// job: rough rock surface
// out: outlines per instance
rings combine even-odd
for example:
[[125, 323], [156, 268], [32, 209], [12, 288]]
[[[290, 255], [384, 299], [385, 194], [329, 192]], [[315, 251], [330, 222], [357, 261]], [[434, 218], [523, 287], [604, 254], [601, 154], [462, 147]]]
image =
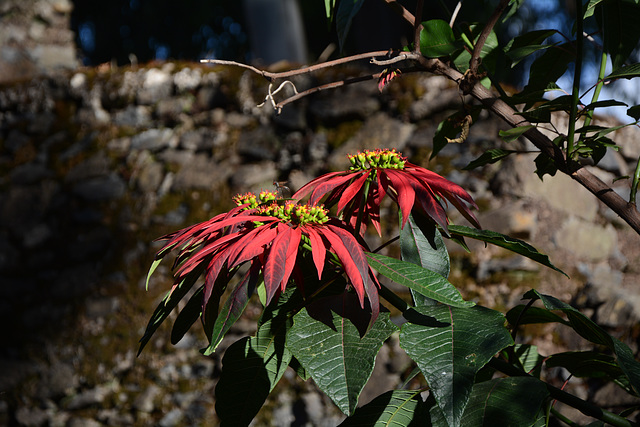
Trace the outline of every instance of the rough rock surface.
[[[161, 265], [146, 292], [144, 280], [160, 235], [207, 218], [229, 207], [231, 196], [237, 192], [272, 188], [272, 180], [289, 180], [293, 189], [344, 161], [343, 154], [365, 147], [394, 147], [426, 167], [436, 126], [459, 104], [458, 91], [439, 78], [404, 76], [379, 95], [374, 82], [317, 95], [285, 108], [281, 117], [266, 108], [255, 108], [266, 93], [266, 83], [252, 74], [229, 69], [170, 63], [141, 68], [82, 70], [0, 88], [0, 291], [0, 424], [33, 426], [152, 425], [216, 425], [213, 391], [219, 374], [222, 352], [232, 341], [252, 331], [260, 308], [252, 305], [212, 357], [202, 357], [198, 351], [206, 342], [196, 327], [176, 347], [168, 344], [169, 328], [163, 327], [138, 358], [136, 345], [153, 310], [168, 288], [170, 271]], [[638, 351], [640, 252], [637, 235], [570, 179], [545, 177], [543, 183], [534, 175], [530, 155], [516, 155], [481, 170], [463, 173], [458, 170], [487, 148], [505, 146], [496, 136], [502, 124], [485, 115], [472, 129], [467, 143], [447, 147], [428, 167], [469, 189], [482, 207], [479, 217], [485, 227], [529, 241], [572, 277], [571, 281], [558, 273], [489, 246], [473, 245], [470, 258], [452, 246], [452, 280], [468, 298], [502, 309], [517, 304], [523, 293], [533, 287], [578, 306]], [[329, 400], [310, 383], [302, 383], [289, 371], [254, 425], [336, 425], [342, 417]], [[411, 367], [394, 337], [385, 346], [361, 403], [400, 383], [400, 375]], [[559, 330], [536, 331], [540, 353], [589, 347], [586, 343]], [[623, 143], [618, 170], [633, 167], [640, 139], [629, 127], [618, 138]], [[606, 406], [615, 404], [607, 391], [589, 383], [589, 396]], [[599, 172], [613, 179], [612, 171], [594, 167]], [[575, 378], [576, 390], [587, 385]]]

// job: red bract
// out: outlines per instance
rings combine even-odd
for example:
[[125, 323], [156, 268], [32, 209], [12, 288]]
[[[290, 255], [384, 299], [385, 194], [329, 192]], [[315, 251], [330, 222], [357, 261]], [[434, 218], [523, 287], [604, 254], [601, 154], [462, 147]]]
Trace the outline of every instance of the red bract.
[[236, 203], [242, 204], [228, 212], [161, 238], [168, 241], [155, 257], [157, 261], [174, 249], [180, 248], [174, 267], [176, 284], [197, 267], [205, 266], [205, 274], [203, 309], [208, 302], [216, 286], [226, 286], [232, 274], [225, 278], [226, 272], [235, 272], [240, 265], [249, 261], [253, 267], [247, 274], [256, 274], [256, 268], [262, 271], [266, 292], [266, 303], [269, 304], [278, 291], [284, 291], [290, 279], [303, 277], [297, 258], [299, 250], [311, 250], [313, 261], [320, 279], [324, 270], [328, 251], [332, 262], [341, 266], [359, 298], [360, 304], [364, 307], [364, 297], [368, 297], [372, 311], [372, 322], [377, 317], [379, 310], [377, 279], [367, 263], [363, 247], [348, 230], [343, 222], [328, 217], [328, 210], [313, 204], [299, 205], [291, 201], [274, 201], [272, 196], [276, 193], [267, 192], [266, 203], [263, 191], [259, 199], [251, 194], [236, 197]]
[[448, 219], [443, 204], [450, 203], [458, 209], [462, 215], [476, 227], [481, 228], [471, 209], [478, 207], [469, 194], [461, 187], [433, 172], [409, 162], [394, 149], [378, 150], [372, 151], [366, 150], [355, 155], [348, 155], [352, 165], [349, 171], [335, 172], [324, 175], [310, 182], [301, 188], [293, 195], [293, 199], [299, 200], [310, 194], [309, 204], [317, 204], [326, 195], [325, 205], [329, 207], [337, 204], [338, 213], [342, 215], [343, 219], [355, 227], [358, 217], [370, 220], [380, 235], [379, 207], [384, 196], [389, 195], [396, 203], [402, 212], [402, 228], [405, 224], [413, 208], [429, 216], [448, 234]]

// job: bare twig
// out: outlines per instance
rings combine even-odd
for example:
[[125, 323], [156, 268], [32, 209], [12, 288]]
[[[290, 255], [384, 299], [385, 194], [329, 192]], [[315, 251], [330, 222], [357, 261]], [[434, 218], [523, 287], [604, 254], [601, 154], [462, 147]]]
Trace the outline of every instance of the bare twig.
[[406, 20], [411, 26], [415, 28], [416, 24], [416, 20], [414, 16], [403, 6], [395, 0], [384, 0], [388, 5], [402, 16], [402, 18]]
[[418, 0], [416, 8], [416, 14], [414, 20], [414, 45], [413, 52], [418, 53], [420, 52], [420, 36], [422, 28], [421, 22], [423, 9], [423, 0]]
[[462, 4], [462, 0], [459, 0], [452, 14], [449, 24], [449, 26], [453, 28], [454, 23], [461, 8]]
[[297, 69], [283, 72], [270, 72], [265, 70], [261, 70], [253, 66], [233, 61], [210, 59], [204, 59], [199, 62], [204, 63], [208, 63], [216, 65], [229, 65], [241, 67], [252, 71], [264, 77], [270, 82], [276, 79], [287, 78], [297, 75], [308, 74], [319, 70], [365, 59], [369, 59], [378, 56], [383, 56], [388, 55], [394, 51], [391, 50], [386, 50], [382, 51], [377, 51], [359, 54], [354, 55]]
[[370, 61], [371, 64], [382, 66], [388, 65], [400, 62], [409, 59], [414, 59], [414, 55], [417, 55], [417, 53], [401, 53], [396, 56], [390, 59], [386, 60], [378, 60], [374, 58], [373, 57]]

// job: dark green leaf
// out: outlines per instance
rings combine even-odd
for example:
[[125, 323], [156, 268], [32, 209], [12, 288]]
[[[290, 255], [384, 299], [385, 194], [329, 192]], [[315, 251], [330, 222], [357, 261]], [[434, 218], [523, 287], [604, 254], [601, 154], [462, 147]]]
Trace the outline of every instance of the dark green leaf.
[[562, 310], [567, 316], [571, 326], [576, 332], [584, 338], [594, 343], [605, 346], [615, 353], [618, 364], [628, 379], [636, 395], [640, 390], [640, 362], [636, 361], [630, 348], [619, 340], [612, 337], [603, 329], [590, 319], [571, 306], [551, 296], [542, 294], [535, 290], [531, 290], [523, 296], [527, 299], [541, 299], [546, 309], [551, 310]]
[[480, 230], [465, 226], [458, 226], [452, 225], [448, 227], [452, 234], [456, 234], [493, 244], [499, 246], [526, 257], [566, 275], [563, 271], [555, 267], [549, 260], [548, 256], [541, 253], [531, 245], [519, 239], [514, 238], [489, 230]]
[[479, 157], [468, 164], [463, 170], [471, 170], [488, 164], [492, 164], [497, 162], [505, 158], [516, 151], [512, 150], [496, 149], [491, 149], [486, 151]]
[[472, 302], [464, 301], [459, 292], [447, 279], [436, 273], [411, 263], [388, 257], [378, 254], [366, 253], [368, 261], [371, 267], [390, 279], [399, 284], [414, 290], [427, 297], [439, 302], [456, 307], [469, 307], [475, 304]]
[[[162, 301], [157, 307], [148, 323], [144, 334], [140, 341], [139, 354], [157, 329], [164, 321], [195, 283], [204, 269], [204, 262], [189, 273], [168, 292]], [[153, 263], [152, 270], [157, 267], [157, 263]]]
[[612, 100], [602, 100], [604, 101], [599, 101], [589, 104], [583, 108], [585, 109], [583, 110], [593, 110], [596, 108], [602, 108], [616, 106], [629, 106], [625, 103], [620, 101]]
[[595, 16], [603, 36], [603, 40], [604, 50], [611, 56], [612, 68], [614, 72], [622, 67], [638, 44], [640, 37], [640, 32], [636, 31], [637, 24], [640, 20], [640, 6], [634, 3], [623, 0], [607, 0], [599, 4], [597, 8], [601, 9], [602, 13], [596, 13]]
[[360, 394], [372, 372], [376, 355], [384, 342], [397, 328], [389, 319], [389, 313], [382, 312], [369, 331], [362, 337], [362, 333], [366, 328], [369, 319], [353, 322], [353, 316], [360, 316], [363, 312], [355, 296], [348, 294], [342, 296], [321, 299], [294, 315], [294, 323], [287, 336], [287, 345], [289, 349], [322, 391], [329, 396], [340, 409], [347, 415], [353, 414]]
[[512, 62], [512, 68], [523, 59], [533, 53], [551, 47], [551, 45], [543, 45], [542, 42], [549, 37], [558, 32], [555, 30], [535, 30], [516, 37], [508, 43], [504, 50], [506, 54]]
[[204, 286], [201, 286], [194, 294], [178, 315], [174, 323], [171, 334], [171, 343], [175, 345], [180, 341], [185, 334], [200, 316], [202, 312], [202, 307], [204, 290]]
[[573, 375], [578, 377], [601, 378], [608, 378], [612, 379], [624, 374], [619, 366], [615, 363], [615, 359], [611, 356], [600, 353], [589, 351], [566, 352], [554, 354], [546, 358], [545, 363], [547, 367], [564, 367]]
[[455, 52], [458, 48], [455, 41], [454, 33], [448, 23], [442, 20], [436, 19], [422, 22], [423, 28], [420, 34], [420, 48], [423, 55], [430, 58], [436, 58], [448, 56]]
[[264, 323], [258, 330], [255, 337], [246, 337], [237, 341], [226, 350], [222, 362], [222, 372], [216, 387], [216, 412], [223, 425], [248, 425], [263, 405], [268, 395], [283, 375], [291, 360], [291, 354], [285, 346], [285, 338], [287, 330], [291, 322], [284, 319], [270, 320]]
[[400, 345], [419, 366], [427, 381], [449, 425], [459, 425], [473, 386], [476, 373], [498, 352], [514, 342], [504, 325], [504, 316], [500, 313], [483, 307], [459, 308], [439, 305], [433, 306], [416, 307], [416, 311], [446, 324], [446, 327], [434, 327], [409, 323], [403, 325], [400, 335]]
[[204, 355], [211, 355], [215, 350], [224, 337], [227, 332], [240, 317], [244, 311], [250, 298], [255, 290], [258, 279], [258, 275], [252, 268], [245, 276], [241, 282], [237, 284], [233, 291], [226, 300], [224, 305], [217, 317], [213, 326], [211, 335], [208, 337], [210, 343], [208, 347], [202, 351]]
[[510, 324], [514, 326], [528, 324], [551, 323], [561, 323], [569, 326], [569, 322], [554, 313], [539, 307], [530, 307], [523, 313], [525, 305], [517, 305], [507, 312], [506, 317]]
[[358, 12], [365, 0], [341, 0], [338, 5], [338, 8], [336, 16], [336, 30], [337, 32], [340, 50], [342, 51], [354, 17]]
[[633, 106], [627, 110], [627, 115], [631, 117], [637, 121], [640, 120], [640, 105], [637, 105]]
[[530, 129], [535, 127], [532, 125], [528, 125], [526, 126], [521, 126], [509, 129], [505, 131], [499, 131], [499, 135], [506, 143], [511, 142], [516, 140], [520, 137]]
[[530, 377], [513, 377], [509, 378], [500, 378], [485, 382], [475, 384], [470, 398], [460, 424], [466, 426], [531, 426], [536, 422], [543, 404], [548, 396], [546, 385], [540, 380]]
[[561, 45], [552, 47], [548, 49], [538, 58], [534, 61], [530, 69], [530, 75], [528, 83], [524, 90], [525, 93], [534, 92], [547, 88], [549, 84], [555, 83], [567, 70], [568, 64], [575, 59], [574, 47], [569, 42]]
[[439, 124], [433, 139], [433, 151], [430, 157], [432, 160], [448, 143], [447, 138], [454, 139], [461, 133], [461, 124], [467, 114], [471, 114], [472, 123], [475, 123], [482, 109], [479, 105], [472, 107], [470, 112], [464, 111], [459, 111], [448, 117]]
[[427, 427], [431, 425], [429, 421], [428, 407], [422, 400], [420, 396], [421, 390], [391, 390], [377, 397], [369, 403], [357, 409], [353, 416], [347, 418], [339, 427], [385, 427], [394, 426]]
[[636, 77], [640, 77], [640, 63], [636, 63], [628, 66], [622, 67], [614, 71], [604, 78], [604, 80], [611, 80], [623, 78], [627, 79], [631, 79]]
[[535, 172], [539, 177], [542, 181], [544, 175], [556, 176], [555, 175], [557, 171], [557, 167], [555, 164], [554, 160], [545, 154], [541, 153], [533, 160], [536, 166], [536, 170]]

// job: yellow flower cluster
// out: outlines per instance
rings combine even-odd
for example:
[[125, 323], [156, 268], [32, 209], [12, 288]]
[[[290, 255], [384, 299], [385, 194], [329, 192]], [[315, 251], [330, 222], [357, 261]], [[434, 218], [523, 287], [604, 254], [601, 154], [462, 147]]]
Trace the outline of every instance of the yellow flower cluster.
[[257, 196], [253, 193], [249, 192], [244, 194], [238, 194], [232, 198], [233, 201], [238, 207], [247, 204], [249, 205], [244, 209], [253, 209], [257, 208], [260, 204], [276, 200], [278, 196], [277, 192], [273, 191], [264, 190]]
[[261, 206], [256, 210], [255, 214], [270, 216], [295, 224], [304, 225], [311, 223], [321, 224], [329, 221], [328, 211], [321, 206], [304, 204], [305, 205], [299, 205], [292, 201], [288, 201], [283, 204], [273, 203]]
[[402, 170], [407, 160], [399, 153], [394, 149], [378, 149], [374, 150], [365, 150], [354, 155], [348, 155], [351, 164], [350, 171], [357, 171], [371, 169], [397, 169]]

